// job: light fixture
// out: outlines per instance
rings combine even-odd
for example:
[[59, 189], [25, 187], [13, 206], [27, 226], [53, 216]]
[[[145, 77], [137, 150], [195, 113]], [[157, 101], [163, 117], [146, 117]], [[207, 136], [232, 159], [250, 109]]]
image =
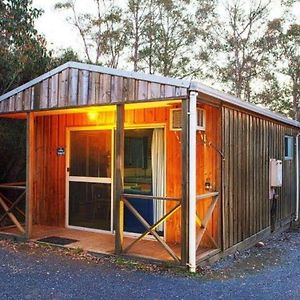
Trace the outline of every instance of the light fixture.
[[99, 112], [95, 111], [89, 111], [87, 114], [89, 121], [95, 121], [97, 120], [99, 116]]

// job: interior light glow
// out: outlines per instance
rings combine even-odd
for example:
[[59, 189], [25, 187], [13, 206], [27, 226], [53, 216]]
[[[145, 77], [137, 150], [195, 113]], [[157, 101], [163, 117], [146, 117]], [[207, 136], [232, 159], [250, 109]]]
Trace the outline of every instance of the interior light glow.
[[87, 114], [89, 121], [95, 121], [97, 120], [99, 116], [99, 112], [95, 111], [89, 111]]

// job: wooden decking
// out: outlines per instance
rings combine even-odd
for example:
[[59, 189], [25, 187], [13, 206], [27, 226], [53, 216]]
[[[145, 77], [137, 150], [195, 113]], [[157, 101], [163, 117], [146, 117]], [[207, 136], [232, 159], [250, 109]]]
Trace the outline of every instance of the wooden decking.
[[[78, 240], [78, 242], [75, 242], [62, 247], [74, 249], [80, 248], [86, 251], [96, 253], [112, 255], [115, 254], [115, 250], [114, 246], [115, 238], [113, 234], [109, 233], [94, 232], [83, 230], [58, 227], [52, 226], [34, 225], [33, 228], [31, 241], [37, 241], [44, 238], [53, 236]], [[159, 261], [174, 261], [172, 257], [168, 253], [156, 240], [148, 238], [149, 239], [144, 239], [135, 244], [126, 255], [136, 257], [144, 258]], [[197, 261], [199, 262], [204, 261], [221, 251], [218, 249], [197, 248]], [[1, 233], [16, 235], [20, 233], [16, 227], [10, 227], [5, 229], [1, 229]], [[167, 243], [179, 258], [180, 256], [180, 251], [181, 249], [180, 244], [173, 244]], [[124, 249], [136, 238], [128, 236], [124, 236]]]
[[[105, 254], [114, 254], [114, 235], [109, 233], [103, 233], [72, 229], [50, 226], [33, 225], [33, 227], [31, 240], [36, 241], [43, 238], [54, 236], [79, 240], [80, 241], [64, 246], [68, 248], [81, 248], [86, 251]], [[173, 261], [172, 257], [167, 253], [157, 241], [149, 239], [145, 239], [140, 241], [131, 248], [127, 255], [165, 261]], [[180, 258], [180, 245], [168, 244]], [[125, 247], [133, 241], [134, 237], [125, 236], [124, 239]], [[5, 230], [6, 233], [16, 234], [17, 232], [16, 228], [10, 228]]]

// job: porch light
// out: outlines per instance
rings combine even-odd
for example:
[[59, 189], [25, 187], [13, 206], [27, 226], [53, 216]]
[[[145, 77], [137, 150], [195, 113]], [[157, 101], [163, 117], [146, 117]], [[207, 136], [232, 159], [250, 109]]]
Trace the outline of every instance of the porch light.
[[87, 114], [89, 121], [95, 121], [97, 120], [99, 116], [99, 112], [95, 111], [91, 111], [87, 113]]

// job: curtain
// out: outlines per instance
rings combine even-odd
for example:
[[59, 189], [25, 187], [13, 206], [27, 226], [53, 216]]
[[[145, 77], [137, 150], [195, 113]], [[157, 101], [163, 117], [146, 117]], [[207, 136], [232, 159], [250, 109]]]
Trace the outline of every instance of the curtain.
[[[154, 129], [153, 132], [151, 151], [152, 171], [152, 186], [153, 196], [161, 197], [165, 197], [165, 176], [164, 172], [165, 162], [164, 136], [164, 129]], [[160, 200], [154, 200], [153, 204], [154, 214], [154, 222], [156, 222], [163, 217], [164, 213], [164, 201]], [[163, 231], [165, 225], [161, 224], [157, 229], [159, 231]]]

